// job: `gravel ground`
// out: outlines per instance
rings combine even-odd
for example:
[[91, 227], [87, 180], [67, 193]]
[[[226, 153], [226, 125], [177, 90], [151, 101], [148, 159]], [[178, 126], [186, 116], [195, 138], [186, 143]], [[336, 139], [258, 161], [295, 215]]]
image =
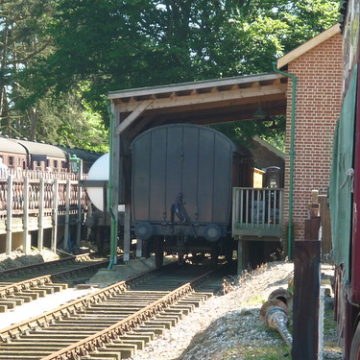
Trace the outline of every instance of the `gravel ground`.
[[[250, 359], [267, 360], [290, 359], [289, 352], [279, 335], [275, 332], [266, 328], [264, 324], [259, 318], [259, 312], [261, 305], [265, 302], [272, 291], [281, 287], [286, 289], [289, 280], [293, 273], [293, 263], [272, 263], [263, 266], [236, 280], [237, 284], [231, 286], [232, 291], [222, 296], [214, 296], [191, 314], [182, 320], [168, 332], [150, 343], [145, 349], [129, 359], [136, 360], [217, 360], [231, 359], [244, 360]], [[341, 359], [340, 349], [336, 347], [324, 353], [324, 359]], [[335, 332], [330, 330], [330, 339], [325, 339], [325, 343], [334, 341]], [[269, 355], [274, 350], [274, 355]]]
[[18, 267], [20, 267], [55, 260], [59, 258], [59, 256], [53, 252], [45, 248], [41, 254], [37, 249], [32, 249], [28, 255], [24, 255], [21, 249], [10, 252], [12, 253], [9, 256], [4, 253], [0, 253], [0, 271], [2, 271]]

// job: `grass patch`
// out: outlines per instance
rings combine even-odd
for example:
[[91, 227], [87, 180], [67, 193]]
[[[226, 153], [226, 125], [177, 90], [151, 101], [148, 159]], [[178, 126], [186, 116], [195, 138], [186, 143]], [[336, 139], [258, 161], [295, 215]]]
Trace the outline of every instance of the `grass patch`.
[[238, 359], [240, 355], [243, 360], [280, 360], [282, 359], [291, 360], [291, 356], [290, 351], [285, 345], [279, 345], [273, 344], [275, 345], [259, 346], [243, 346], [239, 348], [230, 349], [223, 353], [221, 359], [224, 360]]
[[324, 312], [324, 351], [341, 353], [341, 349], [338, 344], [338, 338], [336, 332], [336, 323], [333, 317], [334, 317], [334, 313], [332, 309], [327, 308]]
[[263, 304], [266, 300], [262, 297], [258, 295], [256, 295], [250, 298], [245, 302], [244, 301], [244, 305], [245, 307], [254, 306], [258, 306], [258, 304]]

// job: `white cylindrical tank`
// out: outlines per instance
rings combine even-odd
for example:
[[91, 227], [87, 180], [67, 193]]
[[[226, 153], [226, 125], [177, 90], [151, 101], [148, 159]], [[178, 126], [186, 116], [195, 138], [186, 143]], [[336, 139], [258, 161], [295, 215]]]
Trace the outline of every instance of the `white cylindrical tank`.
[[[109, 181], [109, 153], [106, 153], [97, 159], [91, 167], [88, 174], [88, 180], [102, 180]], [[87, 192], [90, 199], [94, 206], [100, 210], [100, 211], [104, 211], [104, 196], [106, 196], [106, 189], [102, 187], [87, 187]]]

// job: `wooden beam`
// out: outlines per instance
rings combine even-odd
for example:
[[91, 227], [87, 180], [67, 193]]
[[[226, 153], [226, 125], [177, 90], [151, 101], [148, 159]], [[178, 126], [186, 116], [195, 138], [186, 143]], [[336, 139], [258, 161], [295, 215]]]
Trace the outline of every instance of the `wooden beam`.
[[218, 87], [236, 85], [241, 85], [261, 81], [269, 81], [284, 78], [284, 76], [279, 74], [269, 73], [271, 74], [265, 74], [245, 76], [221, 79], [192, 82], [175, 84], [170, 84], [162, 86], [149, 87], [111, 92], [109, 95], [109, 99], [114, 100], [119, 100], [123, 99], [125, 101], [132, 97], [147, 96], [169, 96], [170, 93], [185, 91], [189, 91], [193, 92], [202, 89], [214, 87]]
[[[169, 121], [189, 121], [189, 118], [193, 123], [200, 124], [204, 124], [204, 125], [220, 123], [228, 122], [243, 121], [249, 121], [254, 120], [254, 111], [250, 111], [246, 109], [246, 110], [238, 112], [231, 113], [197, 114], [192, 114], [187, 116], [169, 117], [163, 116], [158, 118], [162, 119], [166, 119]], [[286, 114], [286, 106], [282, 107], [277, 107], [270, 110], [272, 111], [267, 111], [267, 116], [271, 116], [280, 115]]]
[[172, 116], [174, 114], [179, 113], [183, 116], [189, 116], [189, 115], [209, 113], [213, 115], [216, 113], [224, 112], [229, 113], [232, 111], [235, 113], [245, 111], [249, 108], [257, 109], [260, 103], [265, 112], [272, 107], [277, 107], [279, 103], [286, 107], [286, 96], [284, 92], [279, 94], [276, 94], [259, 97], [250, 97], [207, 103], [198, 104], [194, 105], [176, 106], [169, 108], [156, 109], [149, 111], [144, 114], [143, 118], [147, 118], [150, 116], [156, 117], [160, 115]]
[[[279, 81], [271, 85], [267, 85], [242, 89], [234, 89], [227, 91], [217, 91], [209, 93], [184, 96], [160, 99], [156, 99], [146, 106], [146, 110], [167, 109], [175, 107], [192, 106], [217, 102], [220, 104], [227, 101], [233, 101], [233, 106], [237, 102], [249, 98], [257, 98], [279, 94], [285, 94], [287, 86], [287, 84]], [[133, 112], [138, 109], [141, 109], [137, 102], [130, 102], [128, 103], [118, 103], [117, 106], [122, 113], [129, 112]], [[136, 118], [138, 116], [135, 112]], [[130, 114], [128, 118], [132, 115]]]
[[131, 124], [144, 112], [146, 108], [150, 106], [153, 102], [153, 100], [147, 100], [140, 103], [136, 103], [135, 102], [136, 106], [132, 111], [124, 120], [120, 122], [116, 129], [116, 135], [119, 135]]

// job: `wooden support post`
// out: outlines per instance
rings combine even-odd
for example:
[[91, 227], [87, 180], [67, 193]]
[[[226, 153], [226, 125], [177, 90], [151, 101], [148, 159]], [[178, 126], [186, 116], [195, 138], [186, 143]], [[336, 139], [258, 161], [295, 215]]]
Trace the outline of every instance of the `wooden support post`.
[[322, 256], [330, 254], [332, 245], [331, 240], [331, 230], [330, 213], [328, 200], [327, 195], [319, 195], [318, 200], [319, 200], [320, 208], [320, 213], [322, 229]]
[[129, 204], [125, 204], [124, 224], [124, 250], [123, 259], [125, 262], [130, 260], [130, 251], [131, 235], [130, 231], [131, 227], [130, 225], [131, 221], [130, 208]]
[[143, 240], [139, 239], [137, 239], [136, 248], [136, 257], [139, 258], [143, 256]]
[[44, 193], [45, 195], [44, 187], [45, 189], [44, 182], [44, 177], [41, 177], [40, 180], [39, 204], [38, 225], [38, 242], [37, 246], [39, 251], [42, 252], [43, 250], [44, 229], [43, 223], [44, 217], [44, 210], [45, 202]]
[[58, 213], [59, 193], [59, 188], [58, 179], [55, 179], [53, 186], [53, 207], [52, 228], [51, 249], [54, 252], [56, 252], [57, 246], [58, 226]]
[[240, 275], [244, 269], [244, 265], [243, 261], [244, 255], [243, 250], [244, 252], [243, 246], [244, 244], [242, 239], [240, 237], [237, 241], [238, 245], [237, 256], [237, 274]]
[[67, 250], [69, 250], [69, 246], [68, 242], [69, 238], [69, 234], [70, 206], [71, 185], [71, 182], [69, 178], [66, 182], [66, 187], [65, 210], [65, 222], [64, 235], [63, 248]]
[[23, 204], [23, 251], [27, 256], [30, 252], [31, 244], [31, 239], [30, 239], [28, 227], [29, 227], [29, 194], [30, 196], [29, 187], [29, 180], [28, 176], [24, 176], [23, 191], [23, 195], [24, 199]]
[[293, 332], [293, 337], [292, 360], [317, 360], [319, 353], [319, 320], [320, 292], [320, 242], [316, 240], [308, 241], [294, 241], [294, 268], [295, 266], [294, 277]]
[[[109, 208], [111, 219], [110, 249], [110, 267], [117, 263], [117, 248], [118, 226], [118, 212], [120, 188], [119, 181], [121, 178], [119, 171], [119, 165], [122, 170], [122, 160], [120, 154], [120, 137], [116, 133], [116, 128], [120, 121], [120, 112], [115, 109], [114, 102], [111, 106], [112, 119], [111, 124], [111, 136], [110, 157], [109, 176], [110, 176], [108, 185], [109, 203]], [[124, 261], [125, 259], [125, 253], [124, 255]], [[107, 209], [104, 209], [105, 212]]]
[[6, 255], [10, 255], [10, 254], [12, 250], [12, 225], [13, 203], [13, 179], [11, 175], [7, 177], [7, 209], [6, 230]]
[[319, 216], [315, 216], [317, 217], [312, 217], [309, 219], [305, 220], [305, 236], [306, 240], [319, 240], [320, 219], [320, 217]]

